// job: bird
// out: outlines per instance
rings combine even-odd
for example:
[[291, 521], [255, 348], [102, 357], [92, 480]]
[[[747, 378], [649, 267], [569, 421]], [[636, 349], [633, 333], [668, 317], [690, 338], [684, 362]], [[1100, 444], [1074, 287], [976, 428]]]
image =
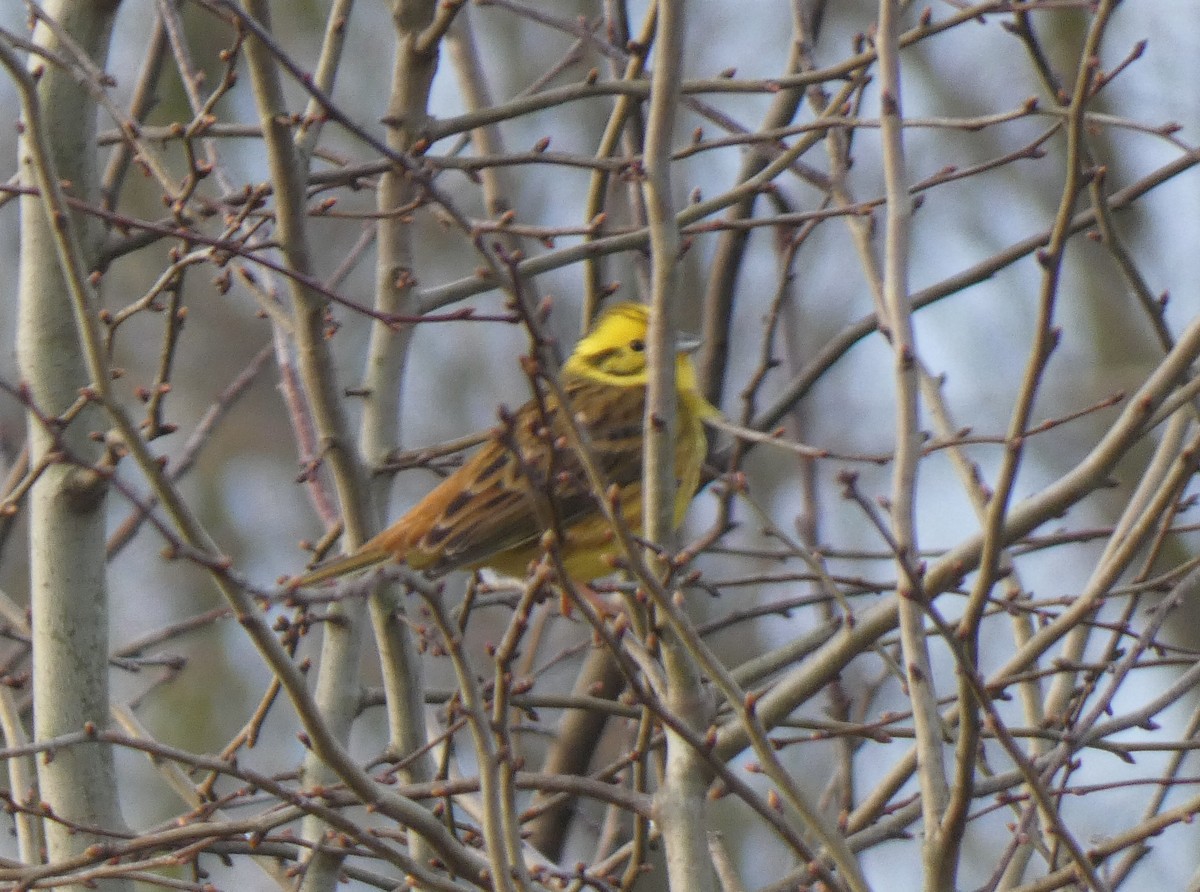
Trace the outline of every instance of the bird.
[[[500, 412], [504, 422], [471, 458], [443, 480], [403, 516], [352, 553], [320, 565], [293, 581], [295, 587], [314, 585], [393, 560], [436, 577], [452, 570], [489, 568], [504, 576], [524, 577], [531, 562], [541, 556], [549, 506], [565, 571], [574, 581], [587, 582], [611, 574], [621, 549], [591, 487], [579, 456], [571, 446], [562, 405], [551, 392], [531, 400], [513, 413]], [[650, 319], [645, 305], [622, 301], [603, 313], [561, 367], [561, 380], [569, 409], [587, 432], [599, 470], [610, 486], [616, 486], [615, 511], [635, 534], [642, 528], [642, 450], [648, 375], [645, 346]], [[673, 521], [677, 528], [699, 486], [707, 442], [702, 421], [721, 414], [701, 393], [686, 347], [676, 357], [677, 422], [674, 451], [677, 485]]]

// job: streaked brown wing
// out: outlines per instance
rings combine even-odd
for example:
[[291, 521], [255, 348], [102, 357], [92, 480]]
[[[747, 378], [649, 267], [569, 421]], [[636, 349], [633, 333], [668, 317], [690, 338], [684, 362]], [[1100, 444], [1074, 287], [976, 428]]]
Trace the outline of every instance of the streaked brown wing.
[[[521, 460], [502, 439], [493, 439], [463, 467], [428, 495], [412, 512], [430, 511], [424, 533], [413, 542], [408, 562], [438, 574], [457, 567], [485, 564], [488, 558], [535, 542], [547, 526], [539, 520], [537, 501], [530, 496], [531, 489], [547, 494], [559, 525], [563, 530], [579, 519], [598, 510], [579, 457], [571, 447], [555, 448], [554, 442], [567, 440], [568, 423], [556, 401], [547, 400], [544, 411], [535, 400], [526, 404], [514, 416], [511, 436]], [[622, 388], [573, 377], [565, 382], [569, 404], [590, 434], [601, 470], [610, 484], [624, 485], [641, 479], [644, 388]]]

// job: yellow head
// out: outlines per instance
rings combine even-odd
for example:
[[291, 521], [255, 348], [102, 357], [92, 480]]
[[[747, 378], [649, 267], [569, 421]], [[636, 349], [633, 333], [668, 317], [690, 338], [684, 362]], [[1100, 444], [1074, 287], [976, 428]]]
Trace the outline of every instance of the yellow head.
[[[646, 350], [645, 341], [649, 325], [648, 310], [643, 304], [625, 302], [613, 306], [602, 314], [591, 330], [578, 344], [564, 366], [564, 371], [618, 386], [647, 386]], [[679, 393], [699, 397], [695, 372], [687, 352], [681, 351], [678, 355], [676, 365], [676, 385]]]

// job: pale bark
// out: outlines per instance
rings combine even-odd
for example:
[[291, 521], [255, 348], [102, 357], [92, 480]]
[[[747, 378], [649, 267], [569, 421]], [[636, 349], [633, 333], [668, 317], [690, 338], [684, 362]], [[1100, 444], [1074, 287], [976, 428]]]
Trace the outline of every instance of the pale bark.
[[[105, 581], [105, 481], [88, 467], [100, 460], [101, 448], [89, 435], [105, 426], [99, 408], [87, 405], [64, 426], [53, 422], [80, 400], [80, 391], [92, 383], [80, 334], [95, 295], [80, 279], [82, 264], [95, 243], [81, 217], [48, 211], [47, 183], [66, 183], [74, 196], [96, 201], [96, 104], [74, 72], [32, 56], [28, 68], [36, 79], [36, 99], [27, 98], [20, 162], [22, 183], [39, 191], [21, 199], [18, 352], [22, 380], [28, 385], [31, 409], [27, 416], [32, 467], [47, 464], [29, 494], [30, 550], [30, 590], [33, 630], [34, 737], [39, 741], [108, 724], [108, 599]], [[86, 827], [121, 827], [111, 747], [97, 742], [67, 748], [37, 762], [40, 797], [59, 819]], [[59, 33], [40, 23], [34, 31], [34, 42], [69, 59], [78, 50], [102, 68], [118, 3], [77, 3], [62, 1], [44, 4]], [[68, 858], [107, 838], [75, 830], [58, 820], [45, 820], [46, 856], [52, 861]], [[104, 889], [129, 889], [127, 881], [107, 880]], [[64, 46], [58, 34], [69, 34], [72, 47]]]

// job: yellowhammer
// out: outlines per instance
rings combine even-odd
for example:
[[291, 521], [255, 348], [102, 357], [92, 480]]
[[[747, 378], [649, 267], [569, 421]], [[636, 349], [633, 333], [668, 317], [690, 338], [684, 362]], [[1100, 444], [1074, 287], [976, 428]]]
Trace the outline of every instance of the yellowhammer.
[[[390, 560], [438, 574], [460, 567], [489, 567], [508, 575], [523, 576], [530, 561], [538, 556], [543, 529], [532, 492], [536, 488], [548, 497], [562, 535], [561, 548], [566, 570], [575, 580], [586, 581], [612, 572], [607, 556], [620, 553], [610, 526], [597, 505], [578, 456], [565, 444], [567, 425], [556, 398], [529, 401], [514, 414], [508, 433], [498, 432], [472, 458], [425, 496], [414, 508], [351, 555], [334, 560], [299, 578], [297, 585], [310, 585]], [[618, 512], [633, 531], [642, 529], [642, 447], [647, 378], [645, 342], [648, 326], [647, 308], [633, 303], [620, 303], [604, 313], [562, 367], [562, 379], [571, 409], [589, 433], [602, 474], [619, 488]], [[676, 362], [678, 417], [675, 466], [678, 483], [674, 517], [677, 526], [698, 487], [706, 443], [701, 419], [718, 413], [699, 392], [691, 360], [681, 351]]]

